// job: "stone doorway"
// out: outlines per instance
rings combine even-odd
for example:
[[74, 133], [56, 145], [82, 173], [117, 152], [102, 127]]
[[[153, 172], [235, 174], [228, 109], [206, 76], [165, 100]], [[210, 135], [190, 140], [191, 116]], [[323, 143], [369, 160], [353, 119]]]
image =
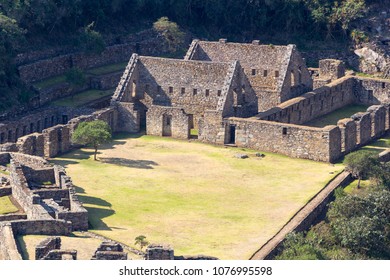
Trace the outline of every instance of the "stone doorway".
[[229, 142], [228, 144], [235, 144], [236, 142], [236, 126], [234, 125], [230, 125], [230, 129]]
[[163, 117], [163, 127], [162, 136], [172, 136], [172, 117], [173, 116], [164, 114]]

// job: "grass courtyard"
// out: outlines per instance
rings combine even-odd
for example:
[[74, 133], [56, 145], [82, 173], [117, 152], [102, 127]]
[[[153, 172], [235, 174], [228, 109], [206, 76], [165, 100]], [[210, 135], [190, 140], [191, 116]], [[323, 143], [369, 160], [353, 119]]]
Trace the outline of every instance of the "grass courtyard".
[[[175, 250], [175, 255], [205, 254], [224, 259], [247, 259], [271, 237], [312, 197], [341, 170], [343, 166], [289, 158], [279, 155], [266, 153], [266, 158], [255, 157], [255, 151], [209, 145], [200, 143], [148, 136], [122, 136], [100, 150], [99, 161], [93, 161], [92, 149], [76, 150], [52, 161], [66, 167], [88, 212], [92, 231], [132, 246], [137, 235], [145, 235], [150, 242], [171, 244]], [[237, 153], [245, 153], [249, 155], [249, 159], [238, 159], [233, 156]]]
[[349, 118], [354, 114], [358, 112], [364, 112], [367, 110], [368, 106], [360, 105], [349, 105], [330, 113], [304, 124], [307, 126], [320, 127], [320, 128], [324, 127], [328, 125], [337, 125], [337, 123], [340, 119]]

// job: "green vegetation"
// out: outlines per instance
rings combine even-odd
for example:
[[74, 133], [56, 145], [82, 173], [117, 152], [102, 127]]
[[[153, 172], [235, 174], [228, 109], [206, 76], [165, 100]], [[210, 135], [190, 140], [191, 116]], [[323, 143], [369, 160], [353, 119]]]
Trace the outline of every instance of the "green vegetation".
[[60, 99], [54, 102], [53, 103], [53, 104], [58, 106], [75, 107], [81, 107], [91, 102], [107, 96], [111, 96], [113, 93], [114, 89], [110, 89], [112, 90], [90, 90], [86, 91], [76, 94], [72, 97], [72, 96]]
[[367, 106], [359, 105], [351, 105], [344, 107], [333, 112], [329, 114], [323, 116], [307, 123], [305, 125], [309, 126], [318, 127], [324, 127], [328, 125], [337, 125], [337, 123], [340, 119], [347, 118], [351, 117], [354, 114], [358, 112], [365, 112], [368, 107]]
[[79, 124], [72, 135], [72, 141], [77, 144], [92, 146], [94, 149], [94, 160], [97, 160], [96, 156], [97, 156], [98, 147], [102, 144], [106, 143], [111, 140], [112, 136], [111, 134], [111, 130], [109, 126], [105, 121], [99, 120], [96, 120], [88, 122], [83, 122]]
[[13, 213], [18, 211], [17, 207], [13, 204], [8, 196], [3, 196], [5, 197], [0, 197], [0, 214], [8, 214]]
[[87, 74], [96, 75], [96, 76], [103, 75], [116, 72], [123, 72], [127, 65], [127, 62], [121, 62], [123, 63], [112, 64], [87, 70]]
[[162, 34], [168, 44], [170, 52], [174, 53], [178, 51], [178, 47], [184, 43], [184, 41], [185, 33], [181, 31], [178, 25], [174, 22], [168, 21], [170, 20], [166, 17], [162, 17], [156, 21], [153, 25], [153, 28], [157, 31]]
[[352, 39], [354, 43], [367, 41], [367, 35], [355, 27], [355, 21], [363, 17], [367, 11], [366, 4], [381, 3], [377, 0], [246, 0], [241, 1], [233, 0], [200, 1], [186, 0], [177, 1], [165, 0], [141, 0], [137, 1], [127, 0], [69, 0], [65, 1], [45, 0], [46, 1], [32, 0], [28, 1], [2, 1], [0, 8], [0, 90], [3, 94], [0, 101], [0, 111], [18, 103], [27, 103], [31, 98], [33, 93], [21, 82], [12, 61], [16, 54], [24, 51], [68, 45], [88, 54], [98, 54], [104, 51], [106, 42], [119, 42], [128, 36], [130, 31], [153, 28], [166, 39], [173, 56], [179, 53], [184, 37], [180, 27], [184, 28], [196, 37], [214, 40], [222, 37], [237, 41], [249, 41], [260, 37], [269, 43], [278, 44], [294, 43], [306, 48], [322, 46], [325, 39], [344, 50]]
[[140, 235], [135, 238], [135, 242], [134, 245], [138, 245], [140, 246], [140, 250], [142, 251], [144, 247], [145, 247], [150, 244], [149, 243], [144, 235]]
[[[78, 196], [88, 211], [91, 230], [98, 233], [132, 246], [136, 237], [142, 234], [154, 243], [172, 244], [178, 254], [206, 254], [225, 259], [246, 259], [271, 237], [343, 167], [297, 159], [269, 153], [265, 153], [265, 158], [255, 157], [256, 151], [236, 148], [228, 148], [198, 143], [151, 136], [133, 136], [123, 135], [109, 144], [103, 145], [100, 150], [99, 161], [93, 161], [93, 150], [87, 149], [77, 150], [56, 159], [54, 163], [65, 166], [77, 188]], [[233, 157], [237, 153], [245, 153], [249, 155], [248, 159], [243, 160]]]
[[49, 88], [53, 86], [58, 84], [65, 83], [66, 81], [66, 76], [64, 75], [59, 75], [61, 76], [57, 76], [43, 80], [34, 84], [34, 86], [41, 90], [44, 89]]
[[[378, 162], [377, 153], [365, 149], [346, 155], [344, 162], [358, 180], [352, 183], [344, 190], [340, 188], [335, 193], [336, 199], [331, 204], [325, 220], [312, 228], [306, 233], [294, 233], [287, 236], [286, 247], [276, 259], [390, 259], [390, 212], [388, 206], [390, 202], [390, 183], [389, 176], [390, 164]], [[366, 179], [362, 185], [360, 179]]]

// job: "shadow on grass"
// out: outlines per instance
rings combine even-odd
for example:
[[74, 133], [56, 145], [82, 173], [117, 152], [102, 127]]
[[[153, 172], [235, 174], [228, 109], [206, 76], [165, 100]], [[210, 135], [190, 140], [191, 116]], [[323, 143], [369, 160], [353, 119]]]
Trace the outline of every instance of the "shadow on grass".
[[100, 158], [101, 163], [111, 164], [133, 168], [146, 169], [153, 169], [153, 166], [158, 166], [157, 162], [145, 160], [133, 160], [121, 158]]
[[115, 210], [109, 209], [90, 207], [87, 206], [85, 207], [88, 212], [90, 227], [90, 229], [97, 230], [102, 230], [109, 231], [113, 230], [111, 228], [107, 226], [107, 224], [103, 222], [103, 219], [110, 216], [114, 215], [117, 212], [113, 211]]
[[[106, 207], [110, 207], [113, 205], [107, 201], [100, 198], [83, 195], [78, 195], [79, 198], [82, 203], [99, 206]], [[77, 192], [77, 189], [76, 190]]]

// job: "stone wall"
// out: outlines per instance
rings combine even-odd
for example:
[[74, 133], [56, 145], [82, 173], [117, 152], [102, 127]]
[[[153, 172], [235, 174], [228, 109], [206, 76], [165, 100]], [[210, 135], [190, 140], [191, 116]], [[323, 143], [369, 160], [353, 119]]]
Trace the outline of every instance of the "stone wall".
[[39, 260], [43, 258], [52, 250], [57, 250], [61, 248], [61, 238], [59, 237], [51, 237], [42, 241], [36, 246], [35, 251], [35, 260]]
[[28, 64], [19, 66], [18, 69], [21, 79], [29, 83], [64, 74], [67, 71], [71, 68], [88, 69], [110, 64], [123, 62], [128, 60], [132, 53], [139, 53], [145, 55], [151, 55], [164, 52], [166, 48], [164, 39], [160, 36], [156, 36], [151, 40], [146, 40], [141, 42], [120, 44], [109, 46], [100, 54], [92, 54], [78, 53], [66, 54], [41, 60]]
[[[228, 123], [229, 128], [235, 127], [235, 144], [240, 147], [249, 148], [262, 151], [274, 152], [297, 158], [309, 159], [319, 161], [332, 162], [338, 159], [341, 155], [341, 136], [340, 129], [335, 126], [328, 126], [322, 129], [318, 128], [308, 127], [289, 124], [283, 124], [275, 122], [249, 119], [229, 118]], [[231, 133], [228, 129], [227, 134]]]
[[218, 62], [230, 62], [238, 60], [242, 66], [245, 74], [258, 97], [258, 105], [259, 111], [264, 111], [269, 109], [288, 99], [295, 97], [312, 88], [312, 83], [310, 75], [302, 58], [294, 45], [282, 46], [264, 45], [260, 45], [259, 41], [255, 41], [251, 44], [227, 43], [225, 39], [218, 42], [208, 42], [195, 40], [191, 45], [186, 55], [185, 59], [190, 60], [198, 60]]
[[8, 196], [12, 194], [12, 188], [8, 187], [0, 187], [0, 197]]
[[124, 252], [123, 253], [123, 248], [120, 244], [113, 242], [103, 242], [95, 252], [95, 253], [92, 258], [92, 260], [127, 260], [128, 258], [128, 254]]
[[[81, 121], [89, 121], [97, 119], [106, 121], [113, 132], [117, 131], [117, 124], [118, 120], [117, 111], [115, 108], [107, 108], [95, 112], [89, 115], [80, 116], [72, 119], [68, 122], [68, 117], [76, 116], [78, 110], [69, 110], [67, 115], [62, 116], [66, 122], [66, 124], [56, 125], [43, 130], [42, 133], [35, 133], [19, 138], [14, 148], [18, 152], [33, 155], [44, 156], [49, 158], [70, 151], [72, 148], [72, 144], [71, 137], [74, 130]], [[2, 146], [5, 146], [0, 144], [0, 151]], [[91, 111], [86, 110], [88, 114]], [[14, 128], [17, 124], [13, 124]]]
[[146, 250], [146, 260], [174, 260], [174, 251], [170, 246], [164, 245], [162, 245], [152, 244], [148, 246]]
[[22, 258], [17, 248], [16, 242], [14, 238], [14, 233], [11, 224], [8, 222], [0, 222], [0, 259], [5, 260], [22, 260]]
[[0, 222], [10, 221], [19, 220], [25, 220], [27, 219], [27, 215], [25, 214], [7, 214], [5, 215], [0, 215]]
[[355, 99], [354, 90], [355, 82], [353, 77], [345, 77], [313, 91], [314, 92], [309, 92], [299, 97], [289, 100], [266, 112], [258, 114], [258, 118], [262, 120], [267, 120], [281, 122], [285, 123], [302, 124], [306, 123], [312, 120], [332, 112], [343, 107], [354, 103]]
[[72, 230], [72, 226], [71, 222], [66, 221], [62, 220], [20, 220], [18, 221], [12, 221], [11, 224], [15, 236], [18, 235], [63, 235], [67, 236], [71, 234]]
[[146, 126], [147, 130], [146, 132], [148, 135], [163, 136], [168, 136], [179, 139], [188, 139], [189, 137], [190, 131], [189, 116], [185, 113], [183, 109], [179, 108], [171, 107], [155, 106], [151, 106], [147, 113], [147, 122]]
[[358, 103], [366, 105], [377, 105], [381, 104], [390, 103], [390, 81], [383, 79], [374, 79], [370, 78], [356, 77], [356, 82], [355, 93]]

